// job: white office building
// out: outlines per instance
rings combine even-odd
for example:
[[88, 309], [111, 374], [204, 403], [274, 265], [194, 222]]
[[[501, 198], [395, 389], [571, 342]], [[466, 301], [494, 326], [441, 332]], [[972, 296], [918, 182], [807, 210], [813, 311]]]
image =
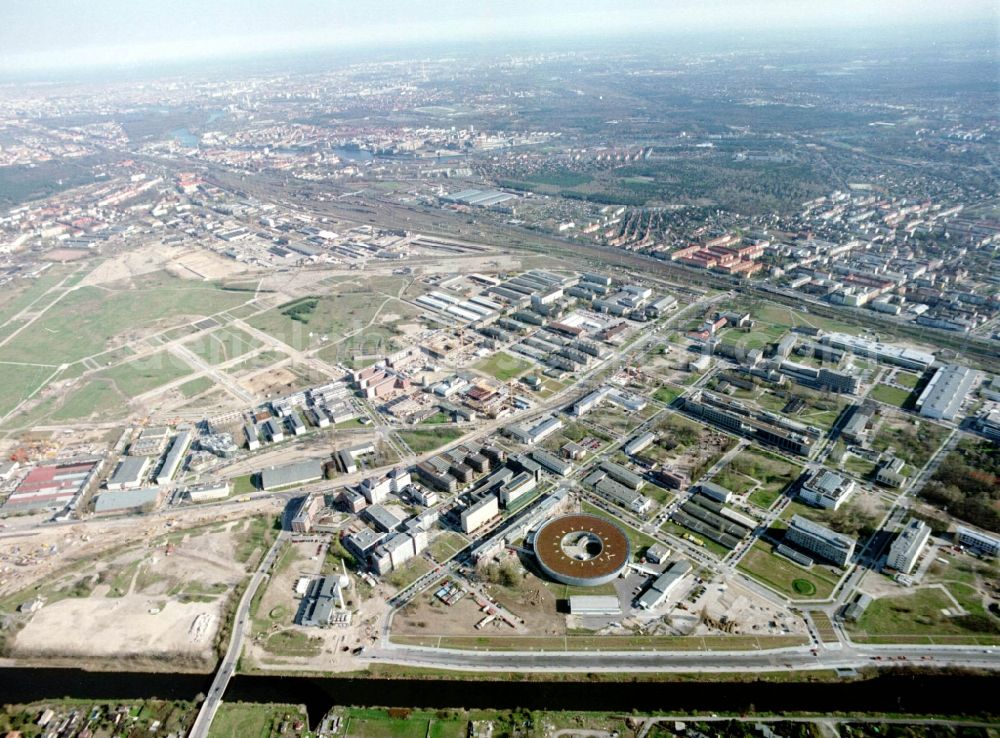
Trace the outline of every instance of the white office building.
[[958, 544], [964, 547], [978, 551], [988, 556], [997, 557], [1000, 553], [1000, 539], [972, 529], [962, 526], [958, 526], [955, 536], [955, 539]]
[[799, 492], [799, 497], [808, 504], [818, 508], [837, 510], [849, 497], [855, 489], [855, 482], [849, 478], [828, 470], [820, 470], [804, 482]]
[[931, 531], [929, 526], [916, 518], [909, 520], [906, 526], [897, 536], [891, 545], [885, 566], [907, 575], [911, 573], [930, 536]]
[[816, 555], [841, 567], [845, 566], [853, 554], [856, 544], [855, 539], [838, 533], [828, 528], [799, 515], [794, 515], [791, 520], [785, 535], [785, 541]]

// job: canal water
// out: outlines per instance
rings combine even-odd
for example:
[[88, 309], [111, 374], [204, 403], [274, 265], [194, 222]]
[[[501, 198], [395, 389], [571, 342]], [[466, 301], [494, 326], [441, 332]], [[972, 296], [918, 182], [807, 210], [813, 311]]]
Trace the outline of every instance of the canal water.
[[[237, 676], [225, 694], [225, 701], [304, 704], [314, 725], [334, 706], [509, 709], [589, 711], [739, 713], [751, 711], [781, 713], [879, 712], [883, 713], [964, 715], [984, 718], [997, 715], [996, 695], [1000, 693], [1000, 680], [990, 676], [910, 674], [893, 673], [865, 681], [823, 683], [719, 682], [654, 683], [473, 681], [335, 678], [292, 676]], [[91, 672], [69, 669], [0, 668], [0, 702], [11, 703], [68, 697], [108, 701], [152, 698], [189, 700], [210, 690], [211, 675]]]

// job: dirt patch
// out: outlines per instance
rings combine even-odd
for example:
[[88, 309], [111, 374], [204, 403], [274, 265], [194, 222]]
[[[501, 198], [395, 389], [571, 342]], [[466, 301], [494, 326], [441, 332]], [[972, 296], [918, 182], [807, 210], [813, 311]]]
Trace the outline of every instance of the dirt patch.
[[53, 249], [42, 256], [42, 260], [63, 263], [82, 260], [92, 255], [89, 252], [78, 249]]
[[278, 368], [265, 370], [247, 378], [241, 380], [241, 385], [250, 392], [256, 395], [268, 397], [290, 391], [301, 381], [300, 377], [287, 368]]
[[251, 269], [239, 262], [218, 255], [213, 252], [200, 250], [185, 253], [174, 259], [166, 270], [181, 278], [203, 280], [219, 280], [247, 273]]
[[146, 596], [121, 598], [91, 597], [81, 599], [71, 598], [54, 603], [38, 611], [16, 638], [13, 653], [17, 658], [46, 655], [112, 657], [191, 655], [210, 659], [215, 636], [219, 626], [218, 607], [211, 603], [162, 602]]
[[171, 259], [172, 254], [161, 245], [151, 245], [126, 252], [114, 258], [108, 259], [97, 267], [80, 282], [80, 286], [90, 286], [125, 280], [144, 274], [160, 271]]
[[204, 659], [210, 658], [225, 602], [245, 574], [245, 567], [235, 560], [234, 530], [244, 528], [242, 524], [221, 529], [169, 535], [144, 546], [126, 551], [108, 561], [99, 561], [89, 570], [80, 573], [87, 577], [97, 575], [99, 583], [87, 596], [66, 598], [47, 604], [32, 616], [15, 640], [13, 652], [15, 656], [76, 655], [100, 658], [150, 656], [155, 657], [180, 655]]
[[[433, 592], [427, 592], [397, 613], [393, 620], [392, 631], [394, 635], [425, 636], [445, 636], [504, 635], [514, 635], [515, 631], [497, 619], [497, 625], [484, 630], [477, 630], [475, 626], [485, 617], [471, 591], [452, 606], [446, 605], [435, 597]], [[488, 586], [487, 591], [502, 607], [523, 620], [524, 632], [518, 634], [538, 636], [566, 634], [566, 617], [558, 611], [556, 597], [540, 581], [529, 575], [517, 590], [498, 586]]]
[[396, 326], [396, 330], [406, 336], [418, 335], [427, 329], [424, 326], [418, 323], [404, 323]]

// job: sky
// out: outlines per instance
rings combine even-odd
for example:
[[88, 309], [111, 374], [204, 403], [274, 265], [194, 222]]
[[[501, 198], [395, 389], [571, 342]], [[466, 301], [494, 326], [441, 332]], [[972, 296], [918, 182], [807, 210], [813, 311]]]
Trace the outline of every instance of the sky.
[[7, 72], [130, 66], [293, 51], [369, 49], [401, 45], [550, 38], [569, 40], [575, 36], [620, 35], [638, 32], [672, 35], [690, 33], [811, 32], [822, 28], [867, 29], [905, 26], [968, 25], [1000, 32], [1000, 4], [995, 0], [355, 0], [61, 0], [0, 0], [0, 68]]

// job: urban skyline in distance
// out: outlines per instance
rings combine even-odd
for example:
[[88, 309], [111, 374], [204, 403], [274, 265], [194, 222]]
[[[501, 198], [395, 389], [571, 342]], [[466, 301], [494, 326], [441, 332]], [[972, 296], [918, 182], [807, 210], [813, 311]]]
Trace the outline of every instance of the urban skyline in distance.
[[0, 48], [0, 738], [997, 738], [1000, 639], [1000, 6], [980, 0], [810, 3], [795, 0], [415, 2], [40, 0], [3, 9]]
[[429, 3], [382, 0], [372, 3], [257, 0], [215, 0], [209, 3], [182, 0], [162, 5], [118, 0], [86, 5], [70, 0], [45, 0], [35, 3], [15, 4], [5, 9], [5, 22], [0, 29], [0, 67], [9, 74], [110, 69], [180, 64], [203, 60], [249, 59], [273, 54], [379, 52], [407, 46], [427, 53], [472, 43], [543, 42], [657, 36], [672, 42], [694, 34], [708, 42], [733, 39], [753, 43], [754, 38], [795, 45], [840, 32], [881, 37], [920, 32], [992, 40], [1000, 30], [996, 4], [988, 0], [954, 0], [946, 4], [929, 0], [885, 0], [875, 3], [859, 0], [807, 3], [796, 0], [730, 0], [654, 2], [650, 0], [629, 0], [613, 5], [592, 0], [573, 3], [572, 9], [552, 0], [538, 2], [486, 0], [470, 3], [446, 0]]

